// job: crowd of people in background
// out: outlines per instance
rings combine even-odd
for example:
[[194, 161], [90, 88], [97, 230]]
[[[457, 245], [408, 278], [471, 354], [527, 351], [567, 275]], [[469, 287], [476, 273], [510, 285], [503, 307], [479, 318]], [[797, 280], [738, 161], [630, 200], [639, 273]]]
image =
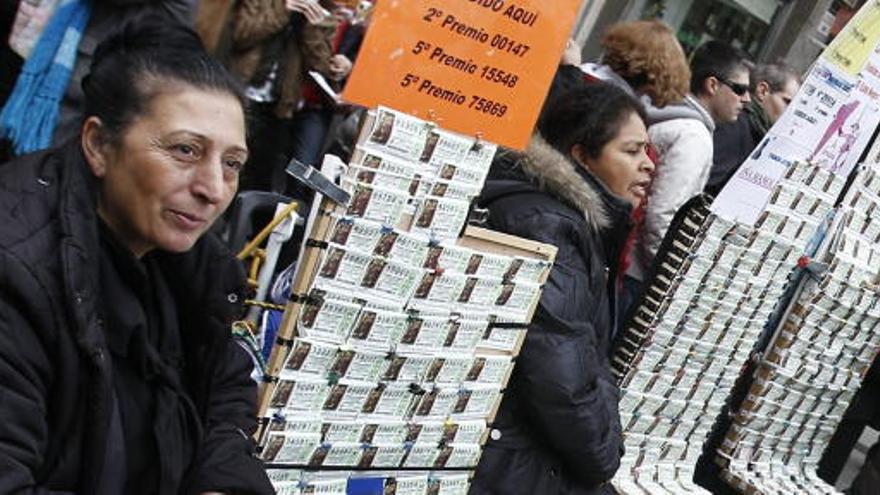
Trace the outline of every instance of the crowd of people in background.
[[[10, 39], [0, 54], [0, 104], [24, 99], [16, 108], [30, 108], [28, 113], [6, 111], [3, 116], [0, 160], [59, 144], [78, 133], [84, 106], [81, 86], [98, 43], [121, 25], [151, 17], [192, 27], [200, 26], [198, 32], [208, 48], [244, 84], [248, 103], [248, 144], [253, 153], [241, 181], [243, 188], [292, 193], [294, 185], [286, 181], [282, 169], [291, 156], [311, 165], [318, 164], [331, 132], [355, 109], [339, 104], [319, 87], [311, 73], [321, 76], [333, 90], [341, 90], [357, 56], [373, 8], [370, 0], [244, 0], [237, 2], [182, 0], [130, 1], [119, 0], [59, 2], [48, 0], [41, 2], [21, 2], [21, 9], [13, 2], [0, 13], [0, 36]], [[33, 102], [47, 98], [57, 103], [45, 126], [33, 126]], [[50, 76], [42, 78], [41, 99], [35, 98], [35, 74], [68, 64], [70, 70], [52, 70]], [[63, 63], [52, 63], [58, 54], [71, 58]], [[39, 127], [46, 136], [32, 138], [28, 132], [36, 133]], [[214, 21], [220, 18], [223, 22], [208, 25], [206, 19]], [[68, 31], [78, 35], [63, 38]]]
[[[81, 11], [70, 13], [66, 20], [50, 16], [58, 2], [37, 2], [36, 7], [19, 8], [11, 3], [1, 15], [0, 34], [10, 40], [3, 48], [0, 104], [29, 92], [15, 90], [37, 68], [34, 59], [50, 60], [61, 51], [60, 37], [68, 30], [79, 33], [69, 74], [55, 73], [42, 84], [48, 97], [57, 102], [57, 117], [48, 119], [50, 132], [39, 139], [21, 131], [34, 128], [22, 112], [3, 113], [1, 159], [60, 144], [78, 132], [83, 110], [82, 83], [97, 44], [119, 25], [151, 16], [197, 28], [212, 54], [223, 62], [244, 86], [248, 104], [248, 144], [252, 154], [240, 180], [242, 190], [267, 190], [297, 195], [296, 185], [287, 180], [281, 170], [291, 157], [315, 166], [336, 136], [340, 123], [357, 109], [339, 104], [323, 91], [314, 77], [324, 78], [336, 91], [342, 88], [354, 64], [373, 8], [370, 0], [202, 0], [121, 1], [106, 0], [89, 7], [89, 2], [68, 2]], [[603, 55], [599, 61], [582, 63], [579, 48], [571, 42], [556, 78], [613, 84], [640, 99], [646, 110], [652, 158], [658, 166], [647, 201], [638, 210], [640, 225], [627, 263], [626, 282], [634, 291], [644, 279], [671, 217], [684, 201], [703, 189], [715, 195], [784, 109], [799, 87], [799, 75], [783, 64], [752, 65], [741, 52], [718, 41], [709, 41], [692, 54], [689, 62], [672, 29], [661, 21], [637, 21], [612, 24], [602, 39]]]
[[[222, 320], [235, 310], [220, 303], [241, 275], [231, 267], [219, 282], [205, 279], [206, 260], [228, 262], [203, 235], [238, 190], [272, 191], [304, 200], [308, 193], [286, 179], [283, 169], [291, 158], [316, 166], [329, 148], [351, 149], [353, 138], [338, 130], [365, 110], [338, 104], [318, 83], [322, 79], [339, 91], [350, 74], [370, 19], [372, 1], [293, 0], [186, 0], [69, 0], [3, 4], [0, 34], [9, 39], [0, 58], [0, 159], [4, 192], [0, 194], [4, 225], [16, 226], [0, 237], [2, 297], [0, 301], [0, 382], [23, 388], [18, 401], [0, 401], [0, 489], [73, 491], [143, 493], [138, 480], [160, 479], [160, 493], [173, 493], [185, 486], [202, 493], [266, 493], [266, 479], [255, 473], [249, 437], [254, 425], [241, 407], [250, 407], [236, 354], [218, 334], [207, 350], [180, 336], [176, 317], [187, 317], [183, 298], [167, 281], [190, 273], [209, 304]], [[607, 493], [623, 450], [617, 391], [608, 363], [614, 337], [650, 277], [655, 255], [676, 211], [695, 194], [717, 195], [799, 91], [800, 74], [781, 63], [753, 65], [741, 51], [721, 41], [707, 41], [688, 57], [670, 27], [655, 19], [611, 25], [602, 39], [603, 57], [585, 63], [573, 41], [565, 50], [527, 151], [501, 150], [476, 206], [487, 210], [490, 228], [555, 245], [560, 250], [473, 482], [472, 493]], [[81, 340], [58, 337], [61, 324], [33, 316], [32, 296], [54, 300], [61, 315], [87, 298], [88, 313], [63, 325], [76, 326]], [[149, 328], [146, 340], [110, 342], [115, 365], [108, 367], [96, 350], [104, 332], [94, 319], [99, 312], [116, 328]], [[70, 245], [65, 236], [79, 243], [69, 256], [91, 253], [102, 270], [73, 273], [71, 267], [85, 267], [66, 258], [27, 275], [19, 269]], [[27, 210], [29, 219], [49, 227], [22, 226], [10, 211], [24, 201], [32, 179], [48, 189], [59, 180], [66, 188]], [[154, 181], [125, 163], [138, 160], [149, 169], [157, 159], [190, 164], [199, 173]], [[62, 391], [50, 380], [55, 364], [93, 390], [89, 400], [100, 414], [88, 416], [80, 397]], [[113, 459], [109, 437], [124, 447], [149, 442], [159, 459], [173, 451], [171, 460], [153, 466], [142, 454]], [[203, 134], [195, 138], [149, 133], [167, 119], [186, 121]], [[144, 403], [162, 412], [163, 426], [154, 443]], [[171, 220], [149, 210], [150, 201], [172, 202]], [[6, 352], [11, 346], [43, 349], [13, 360]], [[92, 365], [103, 379], [117, 373], [116, 382], [75, 374]], [[127, 207], [123, 197], [143, 197], [146, 212]], [[194, 192], [181, 196], [170, 183], [185, 181]], [[229, 125], [232, 131], [211, 125], [213, 111]], [[76, 451], [58, 440], [74, 430]], [[229, 474], [239, 468], [249, 476], [238, 484]], [[35, 239], [28, 255], [19, 251], [23, 239]], [[220, 364], [207, 351], [231, 354]], [[27, 411], [47, 407], [44, 421]], [[196, 167], [217, 162], [223, 173]], [[228, 448], [227, 454], [211, 456], [205, 449]], [[160, 230], [160, 221], [172, 221], [176, 230]], [[104, 433], [85, 426], [103, 420]], [[200, 14], [223, 22], [197, 23]], [[85, 205], [86, 214], [73, 212], [71, 204]], [[183, 256], [148, 255], [163, 250]], [[199, 47], [193, 25], [208, 49]], [[118, 392], [120, 379], [132, 394]], [[228, 373], [220, 383], [210, 373]], [[118, 308], [134, 308], [135, 319]]]

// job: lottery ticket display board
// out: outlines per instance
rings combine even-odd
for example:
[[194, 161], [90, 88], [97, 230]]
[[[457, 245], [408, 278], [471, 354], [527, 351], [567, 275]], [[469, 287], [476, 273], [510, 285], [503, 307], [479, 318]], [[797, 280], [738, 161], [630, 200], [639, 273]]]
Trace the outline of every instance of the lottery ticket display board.
[[880, 220], [877, 216], [880, 199], [880, 164], [858, 168], [852, 185], [845, 194], [808, 276], [803, 277], [792, 305], [750, 376], [743, 401], [738, 406], [715, 459], [724, 469], [723, 476], [732, 485], [747, 493], [837, 493], [816, 475], [817, 467], [824, 451], [880, 348], [880, 297], [877, 284], [880, 273]]
[[298, 277], [267, 372], [270, 383], [263, 387], [260, 411], [265, 423], [261, 435], [262, 455], [278, 493], [305, 493], [466, 494], [482, 447], [555, 257], [555, 247], [466, 225], [472, 201], [481, 190], [497, 146], [443, 130], [428, 122], [381, 107], [366, 118], [355, 153], [339, 181], [351, 196], [347, 204], [333, 205], [320, 198], [297, 273]]
[[709, 493], [694, 482], [698, 469], [710, 463], [722, 482], [741, 494], [838, 493], [815, 474], [817, 464], [872, 362], [880, 343], [875, 334], [879, 297], [876, 250], [880, 249], [877, 166], [876, 145], [871, 148], [880, 117], [880, 1], [868, 1], [812, 67], [794, 101], [714, 201], [707, 197], [694, 198], [678, 215], [663, 244], [644, 295], [618, 339], [612, 364], [621, 387], [621, 411], [626, 451], [613, 485], [622, 494]]
[[[818, 225], [791, 216], [778, 205], [766, 212], [754, 228], [729, 221], [711, 213], [704, 202], [683, 214], [673, 236], [665, 240], [666, 248], [660, 257], [657, 275], [632, 322], [623, 334], [612, 363], [622, 386], [620, 408], [627, 450], [614, 483], [622, 493], [654, 493], [658, 490], [685, 490], [694, 494], [702, 491], [692, 483], [694, 470], [708, 437], [733, 388], [788, 285], [788, 275], [798, 263]], [[778, 198], [795, 197], [798, 193], [818, 191], [801, 199], [819, 212], [832, 210], [836, 190], [843, 186], [834, 176], [815, 167], [791, 167], [803, 173], [786, 177], [779, 185]]]

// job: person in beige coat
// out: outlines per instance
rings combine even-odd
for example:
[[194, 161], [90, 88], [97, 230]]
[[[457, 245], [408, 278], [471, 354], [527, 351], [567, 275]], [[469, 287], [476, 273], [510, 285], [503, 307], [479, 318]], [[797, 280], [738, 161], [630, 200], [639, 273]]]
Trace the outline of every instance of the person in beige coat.
[[332, 79], [336, 69], [333, 64], [333, 39], [338, 23], [332, 12], [336, 9], [334, 2], [327, 0], [247, 0], [241, 0], [234, 11], [231, 21], [228, 66], [247, 86], [246, 94], [251, 103], [252, 124], [250, 129], [249, 148], [254, 150], [242, 180], [242, 189], [283, 189], [277, 178], [283, 179], [283, 168], [290, 155], [290, 136], [296, 113], [301, 103], [303, 84], [310, 69]]

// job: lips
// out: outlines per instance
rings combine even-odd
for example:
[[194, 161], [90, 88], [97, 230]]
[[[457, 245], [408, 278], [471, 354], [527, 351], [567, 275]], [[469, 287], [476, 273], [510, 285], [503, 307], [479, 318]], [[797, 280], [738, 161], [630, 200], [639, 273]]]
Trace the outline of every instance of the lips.
[[175, 210], [169, 210], [176, 224], [185, 230], [196, 230], [202, 228], [207, 223], [207, 219], [204, 217], [180, 210]]
[[636, 196], [640, 198], [646, 197], [650, 186], [651, 181], [648, 180], [641, 181], [635, 182], [630, 186], [629, 190]]

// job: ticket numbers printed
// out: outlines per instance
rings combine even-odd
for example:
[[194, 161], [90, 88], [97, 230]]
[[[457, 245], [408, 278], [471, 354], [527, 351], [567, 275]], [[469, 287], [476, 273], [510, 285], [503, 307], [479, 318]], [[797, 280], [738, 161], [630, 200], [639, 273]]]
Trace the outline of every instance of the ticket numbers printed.
[[439, 128], [443, 121], [430, 122], [386, 108], [374, 110], [339, 184], [352, 195], [348, 205], [334, 209], [326, 238], [310, 241], [322, 251], [314, 267], [314, 281], [308, 292], [297, 296], [300, 306], [295, 337], [285, 346], [288, 350], [269, 401], [268, 427], [261, 456], [266, 462], [297, 468], [296, 475], [275, 477], [278, 493], [337, 493], [352, 478], [347, 470], [364, 470], [383, 475], [386, 493], [467, 493], [471, 472], [478, 462], [489, 419], [494, 413], [514, 365], [513, 359], [552, 263], [527, 257], [496, 254], [458, 245], [458, 241], [498, 148], [475, 135], [468, 136]]
[[[707, 434], [724, 404], [732, 386], [760, 333], [745, 331], [752, 327], [762, 328], [771, 314], [760, 306], [773, 280], [778, 282], [779, 295], [787, 277], [774, 275], [778, 270], [791, 270], [794, 265], [768, 262], [759, 263], [772, 243], [783, 241], [777, 234], [778, 223], [755, 229], [744, 228], [710, 213], [707, 218], [673, 234], [680, 236], [679, 244], [662, 263], [672, 264], [661, 282], [665, 289], [643, 305], [647, 310], [636, 330], [647, 335], [625, 334], [623, 340], [634, 344], [618, 352], [618, 358], [630, 362], [622, 380], [621, 413], [628, 449], [633, 455], [626, 457], [614, 485], [622, 487], [635, 483], [643, 487], [646, 480], [665, 480], [656, 488], [668, 490], [690, 480]], [[801, 242], [800, 230], [793, 229], [789, 240]], [[760, 233], [767, 229], [767, 239]], [[683, 374], [678, 370], [694, 370]]]
[[338, 344], [343, 342], [349, 334], [361, 312], [364, 302], [343, 297], [331, 292], [319, 289], [313, 289], [310, 293], [300, 312], [299, 329], [301, 335], [308, 337], [313, 337]]
[[[768, 201], [751, 226], [712, 214], [673, 234], [673, 248], [662, 262], [661, 278], [653, 282], [634, 327], [628, 329], [614, 363], [622, 372], [620, 407], [628, 453], [614, 482], [622, 491], [634, 486], [674, 492], [690, 480], [714, 419], [718, 417], [743, 367], [784, 293], [792, 273], [843, 189], [843, 178], [825, 166], [794, 161], [769, 187]], [[760, 372], [718, 455], [726, 461], [726, 476], [744, 490], [749, 487], [771, 493], [791, 492], [756, 480], [773, 478], [784, 465], [790, 467], [787, 480], [797, 479], [798, 486], [824, 487], [814, 476], [815, 466], [833, 429], [825, 427], [841, 416], [869, 359], [864, 359], [862, 340], [831, 340], [811, 322], [804, 341], [795, 330], [783, 330], [777, 344], [764, 354], [768, 362]], [[801, 321], [816, 322], [839, 338], [851, 332], [834, 329], [868, 306], [860, 292], [847, 284], [873, 279], [871, 273], [855, 267], [875, 267], [878, 255], [863, 234], [873, 232], [846, 207], [858, 204], [859, 211], [873, 211], [873, 200], [863, 199], [861, 184], [874, 184], [867, 172], [844, 199], [840, 223], [847, 227], [834, 245], [834, 257], [824, 278], [814, 281], [829, 296], [802, 302], [809, 312], [792, 311]], [[809, 389], [816, 383], [826, 384], [828, 396]]]
[[413, 216], [410, 233], [437, 240], [454, 239], [458, 237], [468, 217], [472, 200], [479, 194], [496, 151], [495, 145], [439, 129], [427, 122], [384, 108], [375, 111], [365, 144], [357, 146], [350, 166], [343, 179], [343, 186], [352, 193], [352, 199], [346, 214], [395, 226], [408, 214]]
[[429, 253], [430, 243], [425, 239], [383, 224], [360, 219], [344, 218], [338, 220], [330, 238], [331, 243], [350, 248], [357, 251], [383, 257], [404, 265], [421, 266]]
[[734, 486], [772, 493], [783, 493], [795, 486], [818, 492], [831, 492], [832, 488], [819, 479], [816, 473], [822, 455], [873, 360], [874, 350], [880, 341], [876, 292], [871, 282], [877, 278], [876, 260], [877, 252], [873, 236], [865, 236], [867, 216], [854, 214], [848, 207], [859, 202], [868, 193], [858, 211], [873, 212], [878, 206], [877, 196], [868, 191], [875, 189], [876, 165], [861, 168], [842, 201], [844, 206], [839, 213], [821, 258], [827, 268], [815, 277], [807, 278], [790, 312], [771, 342], [754, 376], [745, 399], [719, 449], [719, 457], [724, 460], [723, 478]]
[[481, 188], [497, 150], [497, 144], [485, 142], [473, 136], [462, 135], [437, 128], [436, 124], [384, 107], [373, 110], [372, 126], [367, 130], [367, 141], [356, 147], [352, 165], [357, 167], [391, 175], [406, 176], [411, 175], [417, 179], [428, 178], [467, 184]]
[[432, 196], [428, 196], [421, 200], [416, 211], [412, 232], [420, 233], [428, 237], [439, 239], [457, 238], [461, 232], [467, 219], [470, 209], [470, 202], [467, 200]]
[[347, 216], [362, 218], [389, 225], [397, 225], [408, 210], [410, 196], [406, 190], [378, 187], [365, 183], [355, 183], [350, 186], [351, 198], [346, 211]]
[[391, 261], [386, 258], [331, 244], [328, 248], [321, 264], [316, 283], [320, 287], [352, 294], [356, 291], [360, 291], [361, 296], [381, 300], [402, 307], [415, 289], [423, 270], [417, 267]]

